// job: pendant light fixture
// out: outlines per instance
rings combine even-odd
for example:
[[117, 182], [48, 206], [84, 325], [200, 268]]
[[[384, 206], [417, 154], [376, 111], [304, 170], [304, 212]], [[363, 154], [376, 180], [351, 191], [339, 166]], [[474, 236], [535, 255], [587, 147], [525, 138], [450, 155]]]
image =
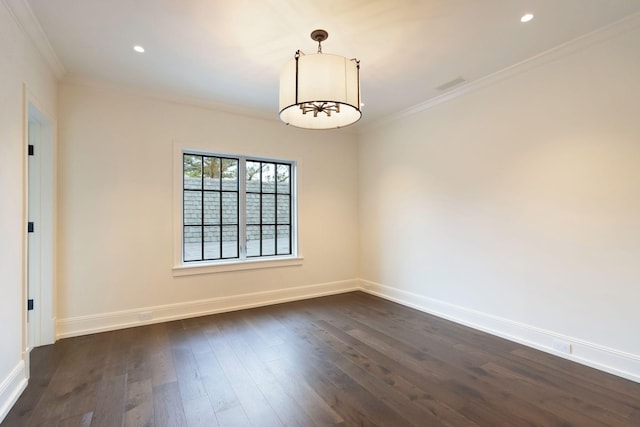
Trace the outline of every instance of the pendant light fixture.
[[354, 123], [361, 118], [361, 106], [359, 72], [359, 61], [355, 59], [348, 59], [342, 56], [323, 53], [321, 43], [328, 38], [328, 33], [323, 30], [316, 30], [311, 33], [311, 38], [318, 43], [318, 50], [316, 54], [306, 55], [299, 50], [295, 53], [294, 59], [287, 63], [281, 72], [279, 101], [280, 119], [286, 124], [301, 128], [312, 129], [332, 129], [344, 127]]

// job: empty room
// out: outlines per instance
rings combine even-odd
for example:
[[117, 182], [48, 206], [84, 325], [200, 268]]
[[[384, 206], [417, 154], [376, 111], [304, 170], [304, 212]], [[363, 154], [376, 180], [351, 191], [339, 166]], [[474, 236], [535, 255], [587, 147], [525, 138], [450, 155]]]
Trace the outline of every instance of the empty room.
[[636, 0], [268, 0], [135, 0], [0, 0], [0, 426], [640, 426], [640, 2]]

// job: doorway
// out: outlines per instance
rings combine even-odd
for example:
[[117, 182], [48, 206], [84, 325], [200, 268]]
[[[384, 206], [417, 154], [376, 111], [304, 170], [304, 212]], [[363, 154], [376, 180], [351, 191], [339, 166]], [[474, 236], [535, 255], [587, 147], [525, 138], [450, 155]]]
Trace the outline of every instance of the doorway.
[[26, 293], [27, 298], [26, 333], [26, 349], [28, 353], [32, 348], [55, 343], [55, 304], [54, 300], [55, 280], [54, 258], [55, 250], [55, 146], [54, 128], [51, 121], [29, 100], [27, 110], [27, 196], [27, 256]]

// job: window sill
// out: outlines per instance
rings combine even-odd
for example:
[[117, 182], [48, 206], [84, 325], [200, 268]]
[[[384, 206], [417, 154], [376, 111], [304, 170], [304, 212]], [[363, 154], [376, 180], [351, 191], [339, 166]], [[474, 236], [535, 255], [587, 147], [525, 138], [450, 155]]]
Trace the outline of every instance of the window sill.
[[185, 264], [173, 267], [173, 276], [177, 277], [193, 275], [210, 274], [225, 272], [236, 271], [259, 269], [283, 267], [302, 265], [304, 257], [296, 257], [294, 258], [282, 258], [264, 259], [244, 261], [233, 261], [221, 263], [199, 263]]

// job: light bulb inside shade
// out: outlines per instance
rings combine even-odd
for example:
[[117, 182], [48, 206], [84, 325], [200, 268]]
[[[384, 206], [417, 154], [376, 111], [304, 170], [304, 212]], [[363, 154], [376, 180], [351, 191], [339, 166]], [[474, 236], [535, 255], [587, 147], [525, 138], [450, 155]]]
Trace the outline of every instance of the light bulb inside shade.
[[533, 19], [534, 15], [530, 13], [526, 13], [528, 14], [523, 15], [520, 20], [523, 24], [524, 23], [531, 21]]
[[145, 49], [141, 46], [139, 45], [137, 45], [133, 47], [134, 51], [138, 52], [139, 53], [144, 53], [145, 51]]

